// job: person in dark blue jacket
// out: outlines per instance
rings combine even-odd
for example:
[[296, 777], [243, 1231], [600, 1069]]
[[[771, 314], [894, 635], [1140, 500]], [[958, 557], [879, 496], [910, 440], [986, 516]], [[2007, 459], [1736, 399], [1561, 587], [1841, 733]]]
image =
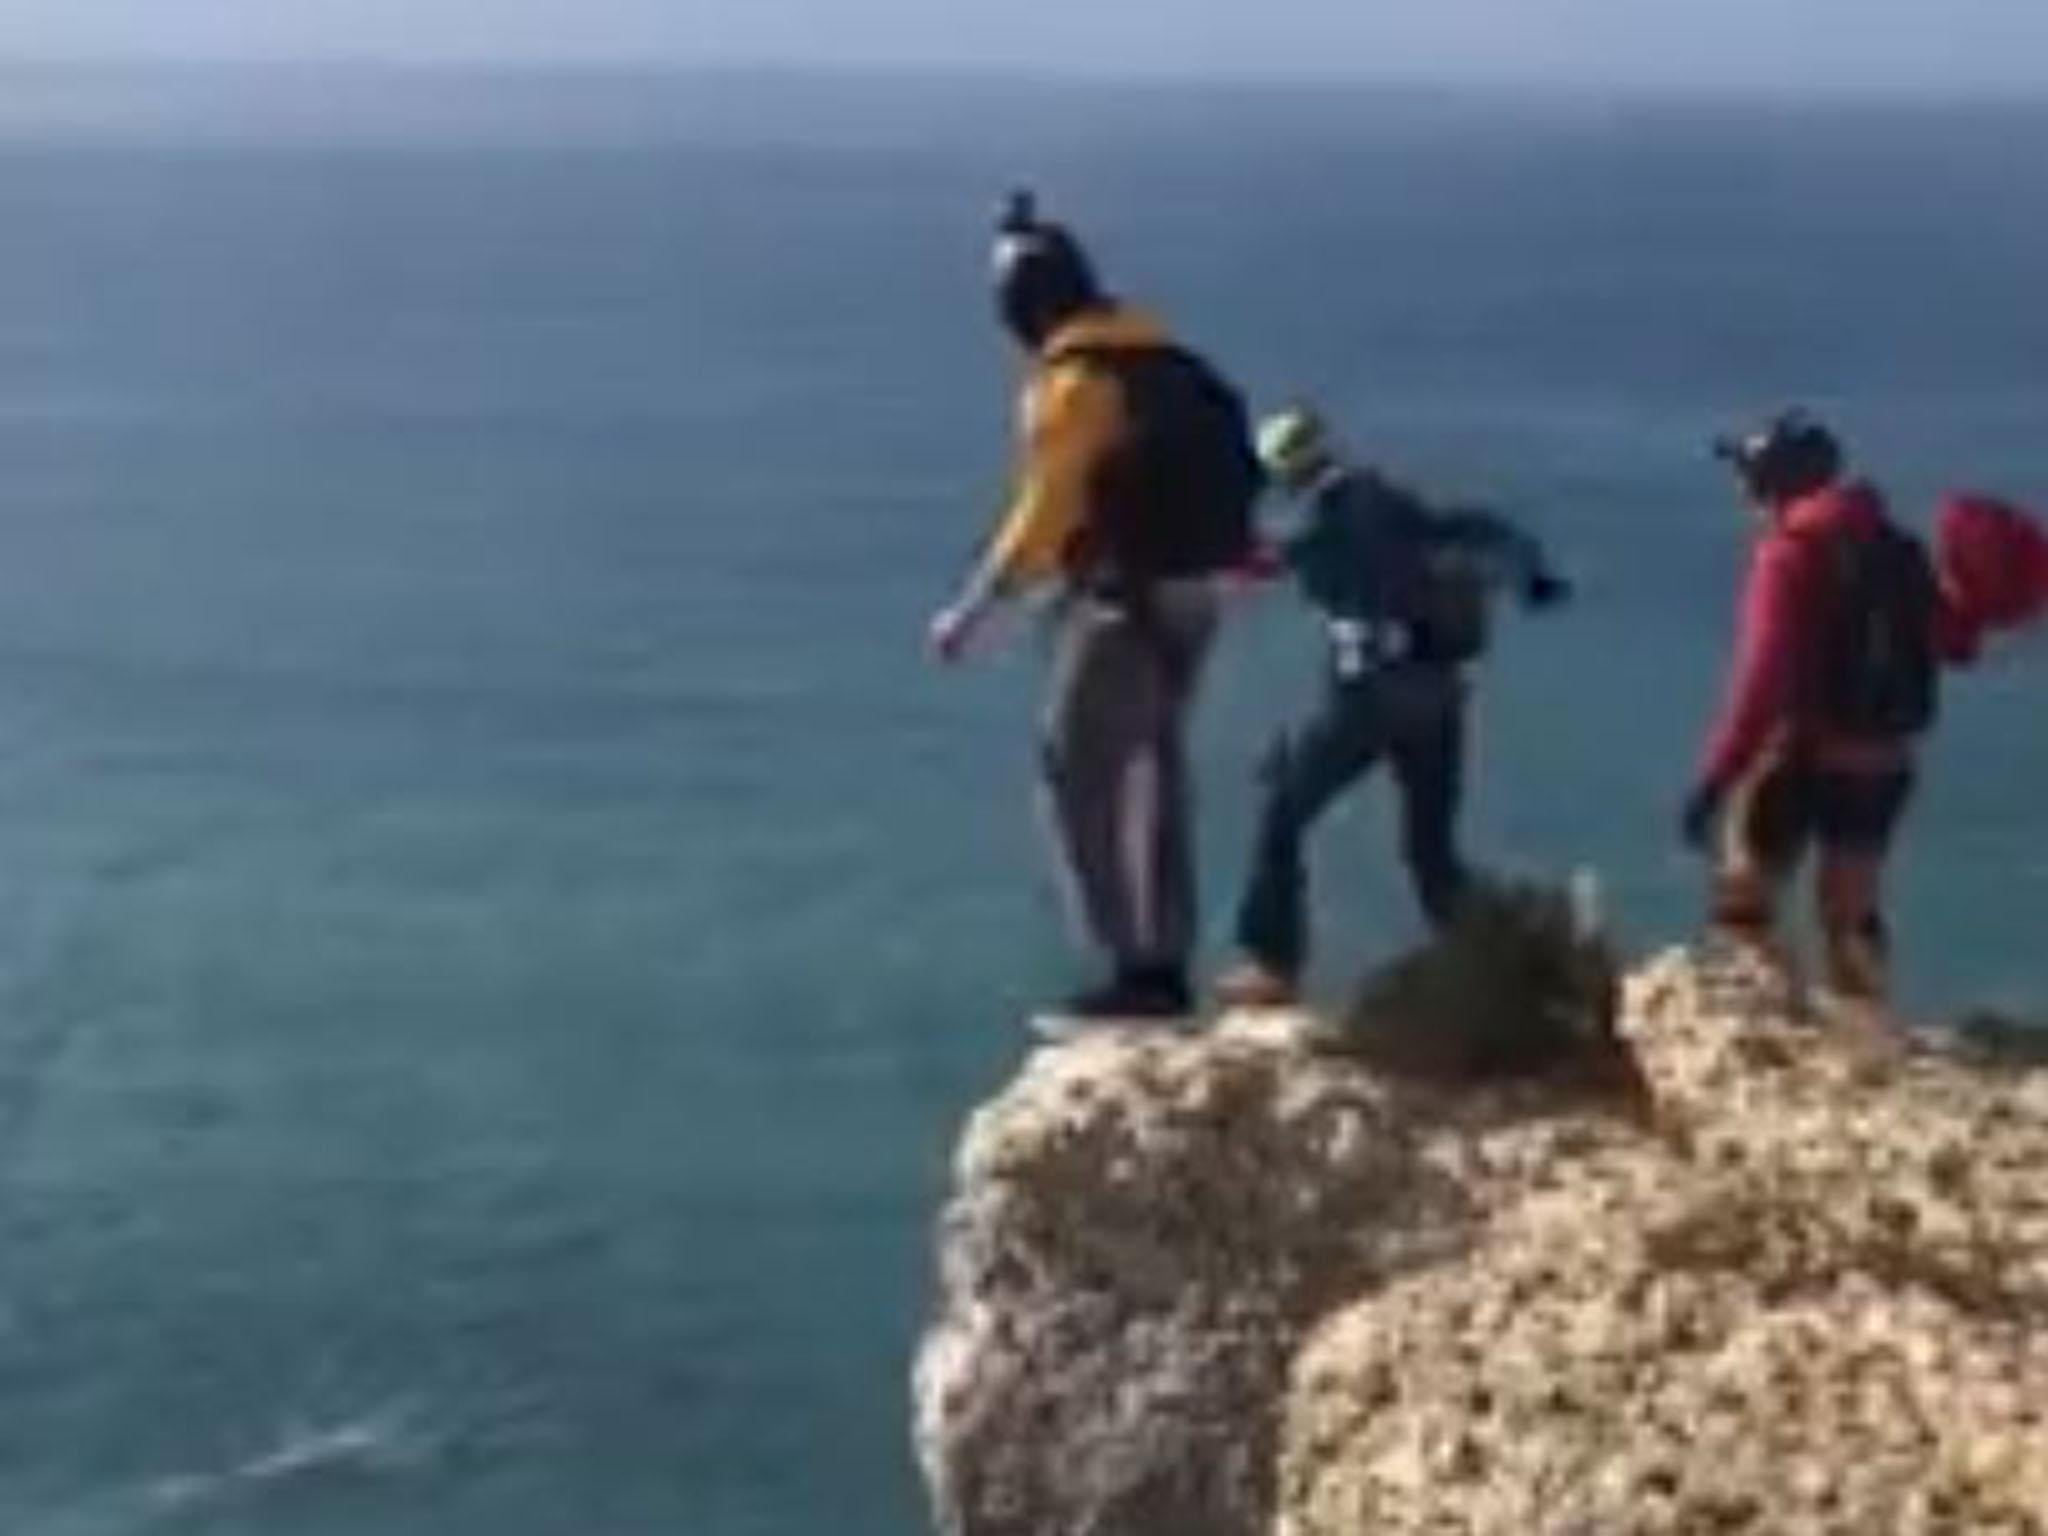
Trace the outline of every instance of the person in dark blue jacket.
[[1328, 682], [1320, 707], [1306, 723], [1281, 735], [1266, 760], [1264, 797], [1251, 871], [1236, 923], [1242, 960], [1218, 982], [1219, 1001], [1228, 1006], [1279, 1006], [1293, 1000], [1309, 948], [1304, 840], [1320, 814], [1383, 759], [1390, 765], [1402, 796], [1403, 855], [1419, 904], [1434, 927], [1449, 924], [1470, 881], [1456, 838], [1465, 757], [1466, 666], [1486, 649], [1490, 603], [1497, 590], [1512, 589], [1532, 608], [1555, 607], [1571, 594], [1536, 540], [1485, 510], [1433, 506], [1374, 469], [1348, 463], [1313, 410], [1297, 406], [1266, 421], [1258, 443], [1272, 486], [1307, 505], [1301, 524], [1272, 550], [1273, 559], [1323, 617], [1329, 642]]

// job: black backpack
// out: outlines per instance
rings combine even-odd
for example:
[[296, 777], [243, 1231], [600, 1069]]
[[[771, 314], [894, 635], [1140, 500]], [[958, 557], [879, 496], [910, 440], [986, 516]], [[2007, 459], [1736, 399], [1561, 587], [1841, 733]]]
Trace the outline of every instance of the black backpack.
[[1436, 509], [1411, 489], [1375, 475], [1373, 479], [1377, 516], [1390, 521], [1397, 533], [1378, 553], [1384, 567], [1378, 574], [1388, 613], [1411, 626], [1416, 659], [1450, 666], [1471, 662], [1485, 654], [1491, 638], [1493, 583], [1485, 560], [1461, 534], [1461, 515]]
[[1243, 398], [1204, 359], [1185, 349], [1164, 345], [1153, 347], [1075, 347], [1054, 354], [1051, 363], [1080, 362], [1114, 379], [1122, 392], [1126, 421], [1125, 440], [1101, 468], [1091, 491], [1091, 517], [1068, 552], [1068, 569], [1082, 580], [1138, 583], [1216, 573], [1243, 563], [1253, 547], [1254, 509], [1264, 481]]
[[1410, 618], [1415, 627], [1417, 654], [1421, 659], [1453, 665], [1475, 661], [1485, 653], [1491, 637], [1492, 584], [1484, 564], [1433, 521], [1421, 551], [1421, 571]]
[[1939, 599], [1937, 580], [1925, 548], [1915, 536], [1885, 520], [1871, 531], [1829, 534], [1824, 559], [1826, 577], [1821, 638], [1813, 661], [1813, 704], [1820, 723], [1851, 738], [1896, 739], [1924, 734], [1936, 720], [1939, 703], [1939, 664], [1934, 635]]

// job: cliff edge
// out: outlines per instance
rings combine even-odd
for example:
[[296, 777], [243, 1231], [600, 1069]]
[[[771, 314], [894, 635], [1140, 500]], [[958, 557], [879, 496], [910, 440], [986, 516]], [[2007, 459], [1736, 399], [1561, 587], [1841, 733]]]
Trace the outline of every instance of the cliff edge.
[[1303, 1018], [1229, 1018], [1209, 1034], [1103, 1033], [1039, 1050], [966, 1128], [940, 1230], [937, 1314], [915, 1366], [915, 1441], [939, 1529], [949, 1536], [1305, 1536], [1679, 1532], [1961, 1532], [2048, 1536], [2048, 1073], [1981, 1066], [1932, 1050], [1876, 1052], [1802, 1023], [1766, 973], [1735, 960], [1678, 952], [1635, 972], [1615, 999], [1619, 1034], [1656, 1107], [1653, 1125], [1579, 1071], [1490, 1087], [1447, 1087], [1370, 1064]]

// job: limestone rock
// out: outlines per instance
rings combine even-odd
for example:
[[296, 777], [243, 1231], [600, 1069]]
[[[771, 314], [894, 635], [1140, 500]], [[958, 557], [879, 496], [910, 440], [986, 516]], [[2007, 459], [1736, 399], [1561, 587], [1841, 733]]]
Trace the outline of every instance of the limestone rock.
[[1619, 1009], [1619, 1036], [1659, 1105], [1660, 1136], [1549, 1080], [1456, 1092], [1383, 1073], [1301, 1018], [1234, 1021], [1204, 1037], [1108, 1032], [1040, 1051], [967, 1128], [940, 1234], [939, 1309], [916, 1368], [917, 1448], [945, 1536], [1387, 1536], [1739, 1531], [2048, 1534], [2048, 1074], [1984, 1069], [1933, 1050], [1856, 1050], [1792, 1017], [1794, 1000], [1764, 969], [1674, 954], [1631, 977]]
[[2039, 1085], [1996, 1081], [1934, 1056], [1869, 1057], [1781, 1017], [1787, 1001], [1769, 976], [1673, 957], [1646, 970], [1631, 989], [1629, 1031], [1662, 1105], [1689, 1125], [1686, 1151], [1648, 1140], [1590, 1138], [1561, 1153], [1552, 1131], [1534, 1125], [1481, 1133], [1466, 1153], [1473, 1197], [1495, 1211], [1485, 1241], [1463, 1262], [1404, 1279], [1335, 1311], [1296, 1361], [1277, 1526], [1284, 1536], [1353, 1536], [1357, 1533], [1739, 1532], [2048, 1532], [2048, 1100]]
[[942, 1530], [955, 1536], [1150, 1536], [1240, 1536], [1265, 1529], [1271, 1510], [1286, 1379], [1303, 1329], [1333, 1303], [1425, 1259], [1428, 1239], [1460, 1229], [1455, 1190], [1418, 1163], [1411, 1120], [1389, 1090], [1361, 1073], [1301, 1054], [1288, 1032], [1252, 1028], [1196, 1040], [1149, 1032], [1092, 1035], [1035, 1053], [1016, 1083], [974, 1117], [957, 1155], [956, 1194], [941, 1223], [941, 1314], [916, 1367], [917, 1445]]

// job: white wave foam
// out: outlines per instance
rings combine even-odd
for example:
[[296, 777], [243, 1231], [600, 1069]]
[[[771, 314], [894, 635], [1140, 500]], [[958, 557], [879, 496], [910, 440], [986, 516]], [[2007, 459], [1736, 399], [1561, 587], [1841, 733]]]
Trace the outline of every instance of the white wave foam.
[[308, 1478], [337, 1472], [378, 1476], [415, 1466], [432, 1454], [432, 1443], [421, 1427], [421, 1405], [412, 1399], [398, 1399], [360, 1417], [324, 1428], [296, 1424], [287, 1427], [274, 1444], [225, 1471], [172, 1477], [154, 1484], [150, 1499], [160, 1510], [180, 1512]]

